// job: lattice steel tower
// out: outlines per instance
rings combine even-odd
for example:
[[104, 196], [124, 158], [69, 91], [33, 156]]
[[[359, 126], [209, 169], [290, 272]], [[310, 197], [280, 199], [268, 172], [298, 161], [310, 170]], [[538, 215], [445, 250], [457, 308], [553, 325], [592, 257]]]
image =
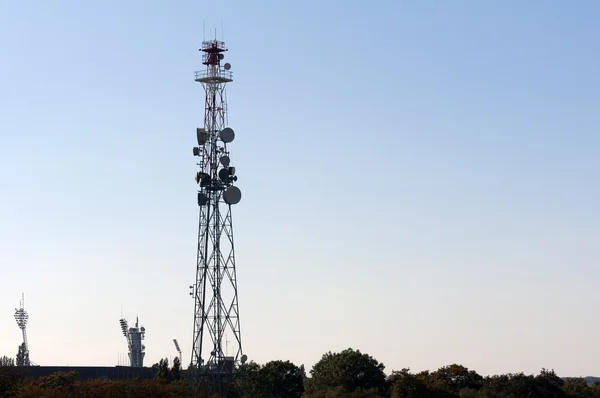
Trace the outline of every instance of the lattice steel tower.
[[[191, 369], [195, 376], [209, 376], [219, 380], [218, 385], [222, 385], [246, 359], [242, 351], [231, 208], [241, 200], [241, 190], [232, 184], [238, 179], [231, 164], [229, 145], [235, 138], [234, 131], [227, 126], [226, 84], [232, 81], [231, 64], [221, 63], [227, 50], [223, 41], [209, 40], [202, 43], [203, 64], [205, 69], [195, 73], [195, 81], [202, 83], [205, 91], [205, 105], [204, 126], [196, 131], [198, 147], [193, 147], [193, 154], [199, 158], [199, 170], [194, 178], [199, 186], [197, 198], [199, 209], [199, 222], [197, 256], [196, 281], [190, 293], [195, 299], [193, 341]], [[225, 333], [233, 343], [232, 353], [225, 352], [223, 344]]]

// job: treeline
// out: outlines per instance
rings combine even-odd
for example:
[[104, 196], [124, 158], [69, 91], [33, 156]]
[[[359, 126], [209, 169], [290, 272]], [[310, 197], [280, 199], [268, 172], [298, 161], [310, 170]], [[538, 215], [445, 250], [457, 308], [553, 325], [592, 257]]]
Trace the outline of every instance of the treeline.
[[[353, 349], [348, 349], [337, 353], [326, 353], [307, 374], [303, 366], [298, 366], [288, 361], [272, 361], [262, 365], [250, 361], [229, 390], [227, 396], [231, 398], [301, 398], [380, 398], [558, 398], [600, 398], [600, 383], [590, 385], [582, 378], [561, 379], [551, 370], [542, 369], [538, 375], [527, 375], [520, 373], [483, 377], [475, 371], [456, 364], [443, 367], [437, 370], [414, 373], [407, 369], [392, 372], [386, 376], [384, 365], [369, 355]], [[156, 378], [152, 380], [104, 381], [95, 380], [77, 381], [75, 372], [59, 373], [36, 379], [26, 377], [26, 368], [8, 366], [0, 369], [0, 397], [30, 398], [47, 397], [187, 397], [208, 398], [212, 395], [186, 381], [177, 358], [171, 368], [165, 358], [155, 365]]]
[[22, 343], [19, 347], [17, 352], [16, 359], [5, 356], [0, 357], [0, 367], [5, 366], [26, 366], [29, 362], [29, 354], [26, 348], [25, 343]]

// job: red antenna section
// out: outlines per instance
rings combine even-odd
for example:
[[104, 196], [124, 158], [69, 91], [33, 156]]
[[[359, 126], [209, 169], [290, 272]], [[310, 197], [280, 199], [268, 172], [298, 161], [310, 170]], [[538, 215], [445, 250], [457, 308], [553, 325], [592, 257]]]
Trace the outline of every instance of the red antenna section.
[[227, 83], [233, 81], [232, 76], [232, 72], [230, 72], [231, 65], [228, 63], [221, 65], [221, 62], [224, 58], [224, 52], [228, 51], [223, 41], [212, 40], [202, 42], [202, 48], [199, 50], [203, 52], [202, 64], [207, 66], [205, 70], [196, 72], [195, 81], [206, 84]]

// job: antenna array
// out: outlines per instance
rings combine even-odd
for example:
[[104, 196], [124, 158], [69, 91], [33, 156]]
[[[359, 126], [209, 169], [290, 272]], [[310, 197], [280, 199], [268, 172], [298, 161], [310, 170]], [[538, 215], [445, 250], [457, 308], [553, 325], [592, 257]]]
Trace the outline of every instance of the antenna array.
[[[224, 394], [223, 388], [232, 377], [236, 369], [247, 360], [242, 351], [232, 217], [232, 206], [239, 203], [242, 195], [240, 189], [234, 185], [238, 178], [235, 167], [231, 165], [230, 145], [235, 139], [235, 132], [227, 123], [226, 84], [233, 81], [230, 63], [221, 64], [227, 49], [224, 42], [215, 39], [202, 42], [202, 48], [204, 69], [195, 73], [195, 81], [203, 85], [205, 92], [205, 103], [204, 126], [196, 129], [196, 138], [198, 146], [193, 148], [193, 155], [199, 159], [195, 180], [199, 187], [197, 197], [199, 209], [199, 220], [196, 274], [196, 280], [190, 291], [195, 303], [191, 369], [192, 378], [210, 377], [218, 387], [218, 394]], [[233, 347], [232, 356], [226, 355], [223, 345], [223, 337], [225, 333], [233, 337]]]

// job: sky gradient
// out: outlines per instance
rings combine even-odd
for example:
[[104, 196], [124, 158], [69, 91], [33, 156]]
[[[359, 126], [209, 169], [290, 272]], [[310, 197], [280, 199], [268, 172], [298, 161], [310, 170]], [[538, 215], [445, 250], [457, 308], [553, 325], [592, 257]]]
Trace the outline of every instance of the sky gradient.
[[171, 339], [178, 338], [187, 366], [191, 352], [193, 303], [187, 292], [195, 277], [197, 222], [194, 146], [195, 128], [203, 124], [203, 91], [192, 73], [202, 68], [199, 49], [205, 29], [226, 41], [235, 81], [228, 86], [229, 123], [237, 132], [231, 151], [244, 198], [233, 210], [244, 352], [257, 363], [284, 358], [309, 368], [326, 352], [352, 347], [367, 352], [385, 364], [387, 372], [407, 367], [419, 371], [458, 362], [483, 374], [514, 372], [536, 373], [544, 366], [564, 376], [600, 375], [599, 319], [600, 201], [600, 73], [600, 4], [593, 1], [305, 1], [56, 1], [0, 0], [0, 355], [15, 356], [21, 335], [12, 315], [25, 291], [31, 361], [43, 365], [114, 365], [127, 348], [118, 323], [122, 311], [132, 322], [137, 314], [147, 330], [145, 364], [176, 355]]

